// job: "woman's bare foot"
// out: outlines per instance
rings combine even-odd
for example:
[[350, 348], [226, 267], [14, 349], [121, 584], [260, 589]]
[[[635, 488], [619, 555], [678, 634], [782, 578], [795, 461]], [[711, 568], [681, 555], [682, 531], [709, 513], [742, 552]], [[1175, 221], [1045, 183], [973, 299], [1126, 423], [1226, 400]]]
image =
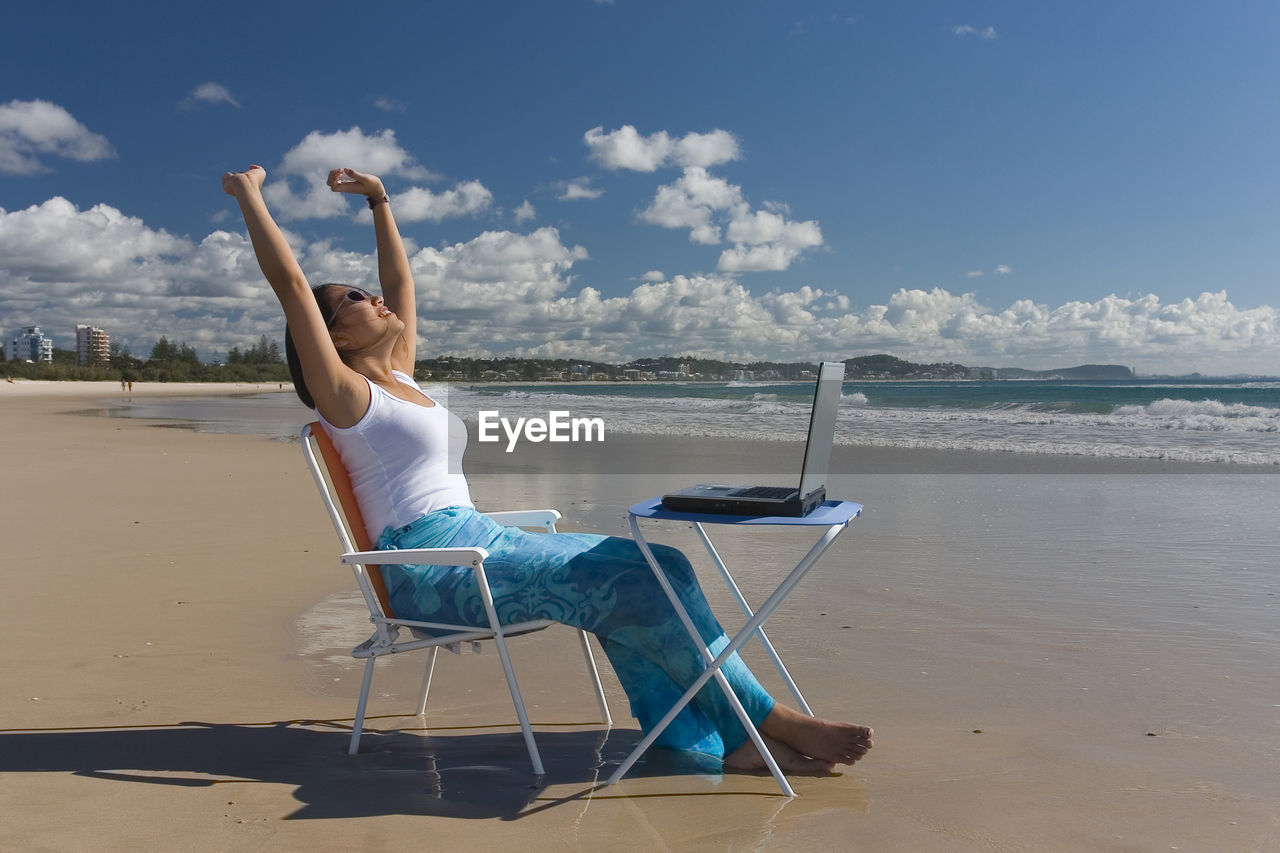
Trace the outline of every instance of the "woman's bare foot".
[[[780, 768], [785, 773], [791, 775], [825, 775], [831, 772], [834, 766], [831, 762], [805, 756], [782, 742], [762, 734], [761, 737]], [[768, 770], [763, 756], [749, 738], [743, 745], [724, 758], [723, 763], [726, 769], [751, 773]]]
[[761, 732], [781, 742], [800, 754], [834, 764], [852, 764], [864, 757], [872, 746], [873, 731], [870, 727], [831, 721], [809, 716], [779, 704], [773, 709], [760, 726]]

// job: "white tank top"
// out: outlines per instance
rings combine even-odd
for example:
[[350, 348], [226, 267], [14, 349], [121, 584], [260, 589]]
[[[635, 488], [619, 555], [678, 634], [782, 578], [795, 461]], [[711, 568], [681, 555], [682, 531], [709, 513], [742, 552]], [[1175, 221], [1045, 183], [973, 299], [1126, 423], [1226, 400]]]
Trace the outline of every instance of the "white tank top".
[[[346, 468], [371, 541], [376, 542], [385, 527], [397, 528], [438, 509], [460, 506], [474, 508], [461, 466], [467, 440], [465, 424], [439, 404], [429, 407], [399, 399], [367, 379], [371, 390], [369, 408], [353, 427], [339, 428], [320, 418], [322, 425], [332, 439]], [[413, 378], [396, 370], [392, 373], [399, 382], [421, 391]]]

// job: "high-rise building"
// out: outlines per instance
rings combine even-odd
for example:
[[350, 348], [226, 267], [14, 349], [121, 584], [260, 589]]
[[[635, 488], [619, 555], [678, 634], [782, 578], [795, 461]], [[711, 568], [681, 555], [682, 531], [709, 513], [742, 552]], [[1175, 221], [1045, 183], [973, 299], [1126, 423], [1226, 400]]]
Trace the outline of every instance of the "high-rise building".
[[43, 335], [38, 326], [29, 326], [22, 329], [9, 343], [9, 349], [7, 356], [10, 360], [17, 361], [46, 362], [51, 363], [53, 359], [52, 351], [53, 347], [52, 339]]
[[110, 358], [109, 349], [109, 336], [104, 330], [89, 325], [77, 324], [76, 329], [77, 355], [77, 361], [79, 365], [84, 366], [108, 363]]

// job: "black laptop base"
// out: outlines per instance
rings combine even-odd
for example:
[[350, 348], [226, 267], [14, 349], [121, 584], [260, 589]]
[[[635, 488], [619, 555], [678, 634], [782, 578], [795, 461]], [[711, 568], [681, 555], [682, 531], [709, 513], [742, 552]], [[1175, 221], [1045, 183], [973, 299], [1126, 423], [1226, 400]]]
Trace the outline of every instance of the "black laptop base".
[[[802, 500], [798, 496], [784, 500], [737, 497], [727, 494], [718, 498], [709, 492], [722, 489], [726, 492], [740, 491], [742, 487], [728, 487], [705, 484], [690, 488], [681, 493], [664, 495], [661, 505], [668, 510], [684, 512], [752, 516], [804, 517], [826, 499], [825, 487], [817, 489]], [[691, 492], [701, 492], [701, 494], [688, 494]]]

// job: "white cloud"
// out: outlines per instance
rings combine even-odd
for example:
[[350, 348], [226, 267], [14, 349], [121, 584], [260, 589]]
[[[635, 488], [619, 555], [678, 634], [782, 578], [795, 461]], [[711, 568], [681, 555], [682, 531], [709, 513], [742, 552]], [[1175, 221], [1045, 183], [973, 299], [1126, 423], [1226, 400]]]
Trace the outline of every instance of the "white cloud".
[[816, 221], [798, 222], [786, 219], [786, 205], [770, 203], [753, 212], [743, 196], [741, 188], [709, 174], [704, 167], [690, 166], [676, 182], [659, 187], [650, 206], [639, 214], [641, 221], [669, 228], [689, 228], [691, 242], [706, 245], [715, 245], [721, 242], [722, 234], [734, 245], [721, 253], [717, 268], [722, 272], [774, 271], [787, 269], [803, 250], [823, 245], [820, 227]]
[[[307, 181], [291, 180], [289, 175], [269, 175], [262, 189], [263, 196], [277, 218], [282, 221], [298, 219], [326, 219], [348, 215], [350, 210], [344, 197], [329, 190], [324, 181], [328, 170], [324, 174], [313, 176]], [[294, 190], [294, 186], [300, 184], [303, 188], [300, 193]]]
[[676, 182], [659, 187], [650, 206], [640, 213], [640, 221], [668, 228], [690, 228], [690, 241], [711, 246], [721, 241], [721, 227], [713, 221], [721, 211], [746, 211], [747, 207], [739, 187], [711, 175], [702, 167], [690, 167]]
[[470, 181], [457, 184], [453, 189], [434, 194], [430, 189], [416, 187], [397, 193], [395, 201], [396, 218], [404, 223], [425, 220], [437, 222], [449, 217], [475, 214], [490, 207], [493, 200], [492, 193], [478, 181]]
[[664, 130], [644, 137], [632, 125], [625, 125], [617, 130], [606, 133], [598, 126], [584, 133], [584, 140], [591, 152], [589, 157], [609, 169], [625, 169], [643, 172], [652, 172], [663, 166], [700, 167], [704, 168], [738, 159], [741, 154], [736, 138], [727, 131], [717, 129], [705, 134], [691, 133], [675, 140]]
[[739, 244], [723, 251], [717, 263], [717, 270], [724, 272], [786, 271], [799, 254], [802, 249], [783, 243], [769, 243], [771, 244], [748, 245]]
[[[263, 190], [265, 198], [282, 221], [294, 219], [324, 219], [351, 215], [350, 196], [332, 192], [324, 182], [330, 169], [345, 166], [386, 178], [402, 178], [414, 181], [424, 181], [436, 178], [398, 143], [394, 131], [389, 129], [367, 135], [357, 126], [348, 130], [331, 133], [313, 131], [285, 154], [275, 175], [269, 175]], [[491, 207], [493, 194], [478, 180], [458, 182], [452, 189], [439, 192], [415, 185], [395, 192], [396, 214], [403, 221], [440, 221], [444, 218], [474, 214]], [[368, 211], [360, 208], [354, 218], [368, 220]]]
[[664, 164], [671, 153], [672, 144], [669, 136], [664, 130], [644, 138], [632, 125], [625, 125], [618, 130], [605, 133], [600, 125], [584, 133], [584, 140], [591, 152], [591, 158], [607, 168], [651, 172], [656, 170]]
[[686, 167], [709, 167], [739, 159], [741, 155], [736, 138], [727, 131], [717, 129], [705, 134], [690, 133], [676, 141], [673, 158], [676, 164]]
[[0, 209], [0, 254], [7, 259], [0, 271], [0, 315], [13, 325], [38, 324], [61, 347], [74, 348], [74, 324], [89, 322], [101, 327], [144, 357], [161, 334], [190, 343], [204, 357], [223, 352], [232, 344], [250, 344], [262, 333], [279, 339], [279, 323], [270, 310], [271, 293], [262, 278], [248, 241], [244, 237], [217, 230], [198, 243], [147, 226], [140, 220], [103, 203], [83, 211], [59, 196], [41, 204], [10, 212]]
[[378, 96], [373, 99], [373, 105], [378, 109], [388, 112], [403, 112], [407, 107], [407, 103], [402, 100], [393, 98], [386, 96]]
[[567, 247], [561, 244], [558, 230], [552, 227], [542, 227], [527, 235], [504, 231], [486, 231], [469, 241], [440, 249], [423, 248], [411, 258], [411, 264], [419, 275], [418, 286], [424, 293], [431, 294], [434, 285], [442, 307], [453, 301], [454, 307], [467, 305], [467, 285], [496, 289], [482, 294], [477, 306], [524, 301], [531, 297], [546, 298], [564, 290], [569, 283], [560, 276], [576, 262], [588, 258], [588, 252], [581, 246]]
[[[1009, 265], [1003, 264], [999, 264], [994, 267], [992, 273], [996, 275], [1007, 275], [1012, 274], [1013, 270]], [[966, 272], [966, 278], [979, 278], [985, 275], [986, 271], [979, 269], [971, 269]]]
[[[5, 275], [21, 275], [27, 280], [47, 285], [55, 289], [76, 288], [82, 283], [126, 290], [148, 287], [144, 281], [135, 280], [130, 274], [135, 270], [135, 259], [145, 257], [152, 266], [162, 263], [164, 258], [185, 255], [192, 249], [188, 240], [145, 227], [139, 219], [128, 217], [115, 208], [101, 204], [81, 212], [65, 198], [55, 197], [35, 206], [3, 215], [4, 228], [0, 232], [0, 253], [5, 259]], [[41, 287], [41, 296], [49, 292]]]
[[206, 82], [197, 86], [179, 102], [179, 108], [186, 110], [193, 110], [203, 105], [214, 105], [225, 103], [237, 108], [241, 106], [226, 86], [215, 82]]
[[[1273, 308], [1238, 309], [1221, 292], [1165, 306], [1154, 295], [1131, 301], [1112, 295], [1094, 302], [1072, 302], [1056, 307], [1021, 300], [1003, 309], [986, 309], [970, 294], [900, 289], [884, 303], [854, 310], [846, 296], [808, 287], [755, 295], [729, 275], [680, 276], [641, 284], [624, 295], [606, 298], [589, 286], [572, 293], [568, 273], [575, 258], [547, 238], [534, 255], [541, 260], [506, 286], [491, 277], [502, 264], [493, 265], [479, 283], [454, 278], [459, 272], [432, 252], [415, 257], [415, 266], [434, 270], [423, 312], [433, 318], [422, 329], [432, 351], [455, 352], [471, 346], [474, 353], [552, 357], [573, 356], [618, 361], [637, 356], [680, 353], [693, 345], [708, 356], [739, 360], [799, 360], [887, 352], [918, 361], [954, 361], [975, 366], [1057, 367], [1099, 362], [1127, 364], [1142, 372], [1273, 372], [1280, 354], [1280, 312]], [[443, 253], [489, 254], [482, 245], [461, 244]], [[519, 240], [510, 248], [533, 249]]]
[[[611, 361], [697, 349], [711, 356], [735, 359], [797, 360], [887, 352], [916, 361], [955, 361], [975, 366], [1059, 367], [1085, 363], [1126, 363], [1141, 372], [1274, 373], [1280, 358], [1280, 311], [1272, 307], [1238, 308], [1221, 291], [1166, 304], [1153, 295], [1046, 304], [1021, 299], [1005, 307], [985, 307], [973, 294], [901, 289], [880, 303], [855, 307], [846, 295], [807, 286], [755, 294], [730, 274], [667, 277], [651, 269], [634, 288], [611, 297], [576, 281], [574, 267], [589, 256], [584, 247], [564, 244], [557, 229], [544, 227], [527, 234], [493, 230], [448, 246], [411, 249], [411, 263], [418, 281], [422, 354], [498, 354], [588, 357]], [[205, 357], [254, 344], [261, 334], [280, 341], [283, 321], [243, 234], [217, 230], [198, 242], [154, 228], [105, 204], [82, 210], [63, 198], [0, 214], [0, 314], [12, 328], [35, 323], [69, 349], [75, 323], [93, 322], [144, 356], [161, 333], [194, 346]], [[307, 242], [286, 231], [309, 279], [377, 286], [376, 258], [370, 253], [342, 251], [326, 241]], [[755, 219], [751, 238], [776, 238], [778, 226]]]
[[513, 213], [514, 218], [517, 223], [523, 223], [537, 218], [536, 210], [532, 204], [526, 199]]
[[779, 325], [793, 328], [815, 322], [817, 318], [810, 308], [818, 300], [824, 296], [823, 291], [804, 286], [797, 291], [786, 292], [776, 291], [764, 295], [760, 300]]
[[843, 316], [823, 329], [836, 335], [854, 335], [864, 348], [912, 352], [917, 360], [953, 360], [972, 365], [1019, 366], [1049, 368], [1087, 362], [1111, 362], [1131, 365], [1140, 371], [1161, 372], [1200, 370], [1206, 372], [1266, 371], [1280, 353], [1280, 313], [1274, 308], [1238, 309], [1228, 301], [1225, 292], [1201, 294], [1197, 299], [1164, 306], [1154, 294], [1132, 300], [1111, 295], [1094, 302], [1070, 302], [1054, 307], [1022, 299], [1002, 310], [992, 310], [980, 305], [971, 293], [957, 296], [937, 288], [931, 291], [899, 290], [884, 306], [872, 306], [860, 314]]
[[787, 269], [793, 260], [805, 249], [821, 246], [824, 242], [817, 221], [799, 222], [788, 220], [783, 216], [769, 210], [758, 210], [753, 213], [745, 213], [735, 216], [728, 225], [727, 238], [737, 245], [721, 254], [718, 269], [725, 271], [758, 271]]
[[980, 29], [968, 24], [954, 27], [953, 32], [956, 36], [961, 37], [976, 36], [981, 39], [986, 40], [992, 40], [997, 38], [997, 33], [994, 27], [990, 26]]
[[308, 177], [319, 175], [322, 183], [329, 170], [340, 165], [384, 176], [394, 176], [414, 180], [427, 180], [434, 177], [398, 144], [394, 130], [388, 129], [372, 134], [366, 134], [356, 125], [349, 130], [330, 133], [312, 131], [284, 155], [280, 169], [284, 174]]
[[585, 199], [590, 200], [598, 199], [604, 195], [604, 190], [590, 186], [590, 178], [583, 176], [561, 183], [562, 192], [558, 198], [562, 201], [579, 200]]
[[[284, 179], [272, 181], [270, 173], [263, 191], [267, 201], [282, 220], [310, 218], [329, 218], [347, 215], [349, 211], [346, 196], [331, 192], [325, 183], [328, 171], [336, 167], [349, 167], [384, 177], [402, 177], [412, 180], [426, 180], [432, 176], [397, 142], [394, 131], [387, 129], [367, 136], [358, 126], [348, 130], [331, 133], [312, 131], [284, 155], [277, 176]], [[300, 193], [294, 189], [295, 184], [303, 188]]]
[[116, 152], [105, 136], [90, 131], [61, 106], [42, 100], [24, 101], [14, 100], [0, 106], [0, 173], [17, 174], [47, 172], [48, 168], [41, 161], [41, 157], [46, 155], [86, 161], [116, 158]]
[[704, 134], [690, 133], [675, 140], [663, 130], [645, 137], [629, 124], [618, 129], [607, 133], [597, 126], [583, 136], [593, 159], [607, 168], [651, 172], [668, 165], [678, 165], [684, 168], [680, 179], [658, 187], [653, 200], [638, 216], [640, 221], [674, 229], [687, 228], [693, 244], [718, 245], [726, 234], [733, 246], [721, 252], [716, 268], [723, 272], [778, 271], [787, 269], [804, 250], [824, 245], [817, 221], [797, 222], [789, 220], [786, 205], [767, 201], [761, 210], [752, 211], [739, 187], [709, 173], [708, 167], [740, 158], [741, 153], [735, 136], [720, 128]]

